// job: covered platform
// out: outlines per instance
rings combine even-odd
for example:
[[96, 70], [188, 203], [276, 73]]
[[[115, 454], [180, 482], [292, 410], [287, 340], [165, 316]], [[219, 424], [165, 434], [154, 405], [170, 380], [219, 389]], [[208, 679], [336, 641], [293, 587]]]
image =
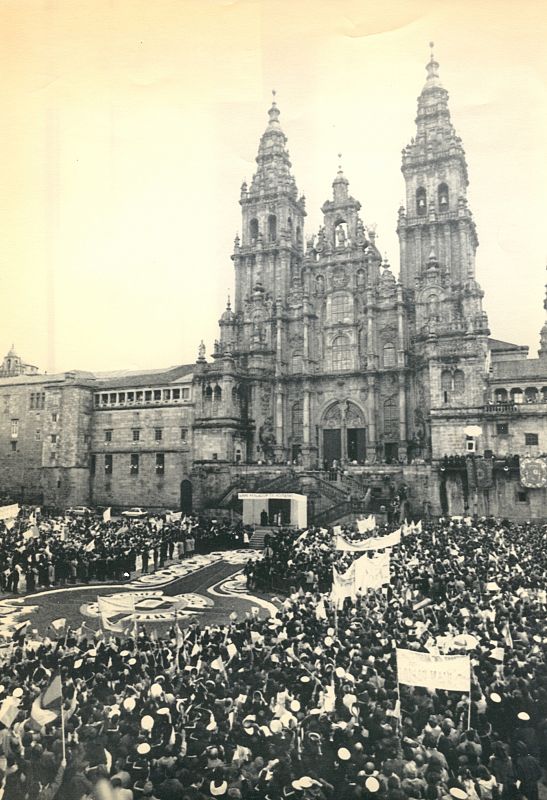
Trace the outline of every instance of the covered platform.
[[291, 493], [259, 493], [243, 492], [238, 494], [238, 498], [243, 501], [243, 523], [247, 525], [259, 526], [289, 526], [297, 528], [305, 528], [307, 524], [307, 497], [301, 494]]

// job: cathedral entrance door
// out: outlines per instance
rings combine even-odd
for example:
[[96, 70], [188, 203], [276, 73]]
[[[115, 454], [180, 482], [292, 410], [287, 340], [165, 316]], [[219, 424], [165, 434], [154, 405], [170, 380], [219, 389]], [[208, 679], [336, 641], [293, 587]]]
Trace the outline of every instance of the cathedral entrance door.
[[342, 453], [341, 446], [341, 429], [323, 429], [323, 460], [330, 466], [334, 460], [340, 462]]
[[181, 481], [180, 490], [180, 511], [187, 513], [192, 511], [192, 484], [188, 479]]
[[364, 462], [366, 458], [366, 428], [347, 428], [347, 453], [349, 461], [353, 461]]

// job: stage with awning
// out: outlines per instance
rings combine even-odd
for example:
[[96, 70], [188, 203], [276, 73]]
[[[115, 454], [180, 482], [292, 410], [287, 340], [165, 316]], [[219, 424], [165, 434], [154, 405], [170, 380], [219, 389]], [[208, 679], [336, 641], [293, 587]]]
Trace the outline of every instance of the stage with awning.
[[307, 525], [307, 496], [294, 493], [257, 493], [243, 492], [238, 494], [238, 499], [243, 500], [243, 523], [247, 525], [281, 525], [304, 529]]

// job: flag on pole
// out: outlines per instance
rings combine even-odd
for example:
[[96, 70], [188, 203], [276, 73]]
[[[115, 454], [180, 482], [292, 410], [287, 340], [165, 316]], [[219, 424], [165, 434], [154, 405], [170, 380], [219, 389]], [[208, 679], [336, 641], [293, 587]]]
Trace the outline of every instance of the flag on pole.
[[103, 520], [104, 522], [108, 522], [111, 521], [111, 507], [108, 507], [103, 513]]
[[87, 552], [92, 552], [95, 548], [95, 540], [93, 539], [85, 546], [84, 550]]
[[56, 619], [51, 622], [51, 626], [54, 630], [58, 632], [64, 628], [66, 624], [66, 618], [59, 618], [57, 619]]
[[134, 603], [128, 603], [124, 606], [112, 603], [104, 598], [98, 598], [98, 605], [103, 629], [116, 633], [121, 633], [128, 636], [134, 623], [135, 610]]
[[49, 685], [42, 694], [37, 697], [33, 703], [30, 717], [42, 727], [52, 722], [59, 717], [61, 711], [62, 697], [62, 684], [60, 675], [58, 672], [52, 679]]

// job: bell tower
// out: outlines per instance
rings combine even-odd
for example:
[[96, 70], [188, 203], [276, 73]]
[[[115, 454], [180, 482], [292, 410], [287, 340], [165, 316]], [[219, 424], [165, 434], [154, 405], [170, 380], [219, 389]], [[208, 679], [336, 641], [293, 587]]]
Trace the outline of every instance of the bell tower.
[[301, 270], [303, 253], [303, 230], [305, 213], [305, 201], [303, 197], [298, 198], [298, 191], [291, 169], [291, 164], [286, 146], [287, 140], [279, 121], [280, 114], [274, 94], [267, 127], [260, 140], [256, 161], [257, 169], [249, 186], [244, 182], [241, 187], [240, 202], [242, 213], [241, 239], [236, 239], [233, 257], [236, 272], [235, 313], [239, 314], [257, 286], [275, 301], [284, 301], [289, 290], [292, 276]]
[[399, 210], [398, 230], [401, 261], [401, 281], [406, 289], [414, 289], [416, 282], [428, 268], [428, 262], [432, 251], [449, 283], [463, 283], [475, 277], [475, 254], [478, 243], [475, 225], [467, 200], [468, 172], [463, 145], [452, 124], [448, 103], [448, 93], [439, 79], [439, 65], [431, 51], [430, 61], [426, 66], [427, 78], [418, 100], [415, 136], [402, 152], [402, 171], [406, 186], [406, 207]]

